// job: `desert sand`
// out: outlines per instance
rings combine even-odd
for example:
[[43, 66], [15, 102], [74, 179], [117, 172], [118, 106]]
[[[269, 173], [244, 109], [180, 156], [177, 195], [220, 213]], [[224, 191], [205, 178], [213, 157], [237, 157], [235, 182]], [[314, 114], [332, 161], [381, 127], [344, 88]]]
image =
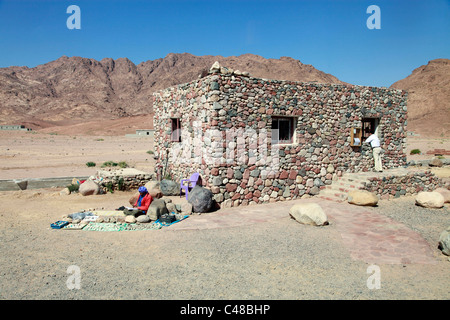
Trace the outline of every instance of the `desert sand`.
[[[438, 234], [448, 225], [448, 206], [441, 209], [414, 208], [413, 197], [381, 201], [377, 212], [397, 219], [426, 239], [436, 260], [436, 264], [380, 265], [382, 272], [382, 287], [378, 290], [371, 290], [366, 286], [368, 264], [351, 259], [334, 224], [324, 228], [309, 228], [294, 222], [287, 214], [281, 218], [224, 228], [181, 230], [157, 230], [118, 232], [72, 231], [52, 230], [50, 224], [68, 214], [89, 209], [112, 210], [126, 204], [133, 192], [118, 192], [85, 197], [78, 194], [60, 195], [61, 188], [0, 192], [0, 236], [2, 244], [2, 253], [0, 261], [0, 299], [216, 299], [428, 299], [449, 300], [447, 273], [450, 261], [437, 247]], [[0, 132], [0, 179], [93, 175], [104, 161], [125, 161], [132, 167], [151, 173], [155, 161], [147, 151], [153, 150], [153, 141], [147, 138], [129, 138], [124, 136], [55, 134], [44, 132]], [[423, 139], [408, 139], [408, 148], [418, 148], [425, 153], [430, 148], [448, 148], [448, 140], [428, 140]], [[78, 266], [82, 273], [82, 289], [68, 289], [69, 266]], [[438, 168], [436, 172], [443, 177], [450, 177], [448, 168]], [[88, 161], [97, 162], [97, 167], [86, 167]], [[181, 203], [184, 198], [172, 197], [173, 202]], [[413, 159], [432, 157], [420, 154]], [[198, 217], [205, 221], [209, 214], [204, 214]], [[210, 215], [216, 224], [218, 216]]]

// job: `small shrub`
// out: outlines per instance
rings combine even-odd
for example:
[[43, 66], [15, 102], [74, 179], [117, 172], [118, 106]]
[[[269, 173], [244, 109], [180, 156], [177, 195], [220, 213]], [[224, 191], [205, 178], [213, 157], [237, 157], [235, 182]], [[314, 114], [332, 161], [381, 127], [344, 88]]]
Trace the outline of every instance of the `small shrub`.
[[148, 154], [153, 154], [155, 153], [151, 150], [147, 151]]
[[118, 163], [111, 161], [107, 161], [103, 163], [102, 166], [103, 167], [113, 167], [118, 166]]
[[102, 138], [98, 138], [100, 139], [96, 139], [95, 141], [104, 141], [104, 139]]
[[111, 192], [109, 193], [114, 193], [113, 186], [113, 184], [110, 180], [106, 185], [107, 191]]
[[415, 154], [419, 154], [422, 152], [418, 149], [415, 149], [411, 150], [410, 154], [412, 155]]
[[87, 162], [86, 165], [88, 167], [95, 167], [96, 165], [96, 163], [94, 162]]
[[71, 184], [67, 186], [67, 187], [71, 193], [74, 192], [78, 192], [79, 188], [79, 184]]
[[122, 161], [118, 163], [118, 166], [121, 168], [127, 168], [128, 166], [128, 164], [124, 161]]
[[124, 181], [123, 177], [121, 177], [118, 182], [118, 190], [121, 191], [124, 189]]

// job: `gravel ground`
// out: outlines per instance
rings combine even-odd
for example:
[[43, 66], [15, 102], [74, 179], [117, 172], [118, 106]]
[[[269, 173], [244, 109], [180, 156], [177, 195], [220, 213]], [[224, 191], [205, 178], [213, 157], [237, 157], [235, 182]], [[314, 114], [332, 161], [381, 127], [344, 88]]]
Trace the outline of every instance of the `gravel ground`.
[[[450, 262], [437, 248], [437, 240], [441, 231], [449, 225], [448, 209], [427, 209], [416, 207], [409, 197], [381, 202], [378, 208], [371, 209], [401, 222], [418, 232], [429, 242], [436, 256], [437, 265], [380, 265], [381, 289], [368, 289], [368, 264], [352, 260], [346, 248], [342, 245], [341, 236], [335, 226], [314, 227], [302, 225], [287, 217], [267, 222], [230, 228], [176, 231], [167, 229], [145, 231], [100, 232], [50, 229], [50, 223], [60, 219], [62, 215], [84, 208], [99, 207], [115, 208], [125, 203], [132, 193], [122, 192], [98, 196], [83, 197], [75, 195], [58, 196], [52, 191], [0, 192], [0, 234], [2, 245], [0, 265], [0, 299], [57, 299], [74, 299], [78, 300], [99, 299], [237, 300], [246, 299], [258, 300], [335, 299], [429, 299], [448, 300], [450, 283], [448, 275]], [[67, 282], [72, 276], [66, 271], [73, 265], [79, 267], [81, 278], [81, 289], [68, 289]]]

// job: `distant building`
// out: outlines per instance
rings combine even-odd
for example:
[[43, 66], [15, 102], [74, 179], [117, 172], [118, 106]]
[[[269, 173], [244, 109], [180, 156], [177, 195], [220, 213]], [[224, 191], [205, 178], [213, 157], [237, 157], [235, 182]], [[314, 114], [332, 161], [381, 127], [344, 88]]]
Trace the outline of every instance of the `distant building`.
[[153, 136], [154, 130], [152, 129], [137, 129], [136, 131], [136, 135], [143, 136]]
[[0, 130], [13, 130], [26, 131], [30, 131], [33, 129], [27, 128], [23, 125], [0, 125]]
[[152, 129], [137, 129], [135, 134], [127, 134], [124, 136], [129, 137], [153, 137], [154, 135], [154, 130]]

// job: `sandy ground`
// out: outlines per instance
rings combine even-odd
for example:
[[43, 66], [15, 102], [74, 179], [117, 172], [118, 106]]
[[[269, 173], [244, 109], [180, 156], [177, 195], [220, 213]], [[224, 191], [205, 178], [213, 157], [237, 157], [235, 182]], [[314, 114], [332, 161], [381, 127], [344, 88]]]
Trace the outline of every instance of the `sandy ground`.
[[[425, 160], [433, 158], [433, 155], [427, 155], [426, 153], [431, 150], [440, 149], [450, 150], [450, 138], [435, 138], [435, 139], [419, 136], [408, 136], [407, 139], [407, 147], [406, 151], [408, 160]], [[421, 152], [421, 154], [417, 154], [411, 155], [410, 152], [414, 149], [419, 149]], [[446, 158], [450, 158], [450, 156], [443, 156]]]
[[[146, 151], [153, 150], [153, 138], [131, 138], [124, 135], [113, 136], [103, 135], [89, 136], [48, 133], [43, 133], [35, 131], [25, 132], [3, 131], [0, 135], [0, 180], [7, 179], [41, 178], [54, 177], [87, 176], [95, 174], [104, 161], [113, 161], [117, 162], [124, 161], [132, 167], [147, 172], [153, 172], [154, 164], [153, 156]], [[407, 137], [407, 160], [422, 160], [434, 158], [425, 153], [430, 150], [441, 149], [450, 150], [450, 139], [430, 139], [418, 136]], [[409, 155], [412, 149], [420, 149], [423, 154]], [[96, 162], [97, 167], [87, 167], [86, 162]], [[50, 128], [45, 131], [52, 131]]]
[[[5, 131], [0, 133], [0, 179], [13, 179], [80, 176], [87, 176], [94, 175], [104, 162], [109, 161], [119, 162], [124, 161], [131, 167], [147, 172], [152, 172], [154, 165], [153, 155], [146, 153], [153, 150], [153, 139], [147, 138], [136, 138], [121, 136], [78, 136], [31, 132], [12, 132]], [[87, 167], [86, 162], [95, 162], [97, 167]]]
[[[58, 188], [0, 192], [0, 238], [3, 246], [0, 261], [0, 299], [247, 299], [393, 299], [431, 299], [446, 300], [450, 299], [448, 274], [450, 262], [437, 248], [438, 233], [448, 226], [448, 207], [439, 210], [411, 211], [410, 198], [382, 202], [380, 212], [401, 221], [421, 234], [429, 243], [437, 260], [436, 265], [382, 265], [382, 289], [367, 288], [367, 263], [350, 259], [347, 249], [342, 246], [341, 236], [332, 224], [327, 228], [311, 228], [295, 223], [288, 216], [274, 221], [228, 228], [177, 231], [159, 230], [119, 232], [67, 231], [50, 229], [50, 224], [65, 215], [84, 209], [98, 209], [111, 210], [126, 204], [132, 192], [118, 192], [95, 196], [83, 197], [78, 194], [61, 196]], [[151, 170], [153, 158], [145, 152], [153, 149], [152, 142], [144, 139], [106, 136], [70, 136], [35, 133], [1, 132], [0, 137], [0, 179], [88, 175], [93, 174], [96, 169], [86, 167], [85, 162], [124, 161], [141, 170]], [[82, 277], [81, 289], [69, 289], [67, 284], [70, 266], [80, 267]], [[412, 148], [436, 148], [429, 141], [416, 142]], [[441, 169], [440, 175], [448, 175], [447, 169]], [[173, 197], [173, 201], [182, 202], [183, 198]], [[435, 142], [441, 149], [442, 143]]]
[[[439, 234], [448, 221], [449, 209], [412, 209], [418, 211], [410, 214], [412, 199], [399, 199], [381, 202], [377, 211], [385, 213], [419, 232], [428, 241], [437, 264], [377, 264], [381, 271], [381, 289], [367, 287], [369, 263], [352, 259], [336, 226], [316, 227], [302, 225], [289, 218], [288, 214], [275, 220], [224, 228], [189, 230], [161, 230], [106, 232], [63, 230], [50, 229], [50, 224], [66, 214], [85, 209], [114, 209], [126, 203], [132, 193], [126, 192], [85, 197], [78, 194], [61, 196], [51, 188], [38, 190], [8, 191], [0, 192], [0, 236], [2, 244], [2, 254], [0, 258], [0, 299], [68, 299], [95, 300], [99, 299], [214, 300], [274, 300], [335, 299], [378, 300], [419, 299], [446, 300], [450, 299], [448, 274], [450, 262], [437, 247]], [[67, 285], [73, 284], [73, 265], [80, 270], [81, 280], [80, 289], [72, 289]], [[188, 218], [209, 217], [205, 214]], [[177, 202], [183, 198], [172, 197]]]

